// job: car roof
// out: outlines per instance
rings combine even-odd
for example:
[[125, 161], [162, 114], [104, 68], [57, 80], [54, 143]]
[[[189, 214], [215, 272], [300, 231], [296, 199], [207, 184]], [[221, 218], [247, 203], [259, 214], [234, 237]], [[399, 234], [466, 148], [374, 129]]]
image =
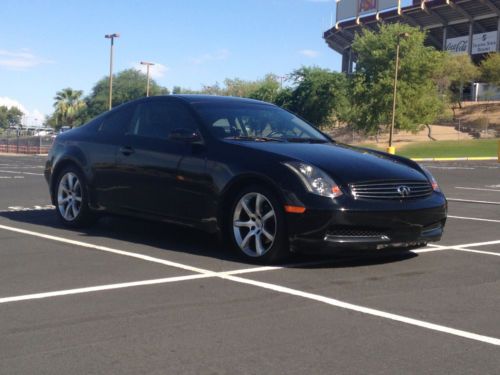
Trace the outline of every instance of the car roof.
[[169, 95], [169, 97], [175, 97], [183, 100], [191, 104], [212, 103], [225, 104], [223, 103], [233, 104], [242, 103], [253, 104], [272, 105], [272, 104], [265, 102], [257, 100], [246, 98], [227, 96], [205, 95], [189, 94], [182, 94], [178, 95]]
[[[135, 103], [154, 101], [163, 98], [177, 99], [185, 102], [190, 105], [203, 104], [227, 104], [231, 105], [244, 104], [250, 104], [275, 107], [274, 104], [258, 100], [246, 98], [227, 96], [208, 95], [190, 94], [171, 94], [169, 95], [158, 95], [136, 99], [123, 103], [113, 108], [112, 111], [116, 110]], [[109, 111], [103, 113], [95, 118], [106, 115]]]

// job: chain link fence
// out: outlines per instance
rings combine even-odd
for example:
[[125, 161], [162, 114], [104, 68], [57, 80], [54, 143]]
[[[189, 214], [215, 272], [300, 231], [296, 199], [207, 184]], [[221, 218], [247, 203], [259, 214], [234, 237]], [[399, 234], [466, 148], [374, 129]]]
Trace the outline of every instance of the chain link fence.
[[53, 141], [53, 136], [31, 136], [9, 137], [4, 137], [0, 136], [0, 153], [7, 153], [30, 154], [47, 154], [52, 145]]

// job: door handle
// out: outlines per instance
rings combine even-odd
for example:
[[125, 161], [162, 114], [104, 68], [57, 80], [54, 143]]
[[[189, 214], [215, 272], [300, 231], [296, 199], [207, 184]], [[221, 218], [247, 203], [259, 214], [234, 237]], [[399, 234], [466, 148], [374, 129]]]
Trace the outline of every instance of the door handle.
[[129, 146], [123, 146], [122, 148], [121, 146], [119, 150], [123, 155], [128, 156], [134, 153], [135, 152], [133, 148]]

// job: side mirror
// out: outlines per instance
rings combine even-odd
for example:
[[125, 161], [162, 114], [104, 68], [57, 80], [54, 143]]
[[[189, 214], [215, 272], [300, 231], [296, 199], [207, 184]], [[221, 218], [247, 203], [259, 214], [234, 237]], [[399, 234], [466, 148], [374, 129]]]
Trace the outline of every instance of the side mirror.
[[195, 143], [201, 141], [201, 137], [198, 131], [192, 129], [182, 128], [178, 128], [171, 131], [168, 138], [169, 140], [182, 142], [189, 143]]

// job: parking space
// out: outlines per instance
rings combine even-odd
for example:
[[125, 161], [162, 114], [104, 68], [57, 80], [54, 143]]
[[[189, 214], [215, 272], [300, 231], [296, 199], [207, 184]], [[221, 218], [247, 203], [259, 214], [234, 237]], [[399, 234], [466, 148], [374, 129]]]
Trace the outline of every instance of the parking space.
[[40, 183], [43, 179], [43, 165], [45, 160], [43, 156], [12, 156], [0, 155], [0, 211], [6, 210], [10, 207], [36, 208], [34, 206], [45, 206], [51, 203], [46, 190], [40, 188]]
[[494, 162], [426, 163], [450, 199], [448, 222], [443, 240], [426, 248], [404, 253], [387, 252], [344, 254], [334, 257], [294, 257], [286, 266], [262, 267], [246, 263], [226, 249], [215, 237], [194, 230], [123, 218], [105, 217], [95, 226], [85, 230], [69, 230], [60, 226], [51, 207], [43, 174], [43, 157], [0, 157], [0, 176], [20, 176], [0, 180], [0, 373], [39, 373], [56, 374], [79, 373], [133, 374], [144, 373], [250, 374], [265, 373], [301, 374], [364, 373], [468, 373], [497, 374], [500, 362], [500, 164]]
[[78, 247], [56, 242], [48, 245], [43, 241], [36, 241], [22, 234], [0, 231], [0, 257], [2, 261], [2, 270], [0, 276], [0, 296], [21, 295], [47, 291], [71, 289], [104, 284], [113, 284], [136, 280], [162, 278], [169, 276], [179, 276], [187, 273], [178, 269], [165, 267], [151, 262], [138, 262], [128, 257], [118, 257], [105, 252], [82, 251]]

